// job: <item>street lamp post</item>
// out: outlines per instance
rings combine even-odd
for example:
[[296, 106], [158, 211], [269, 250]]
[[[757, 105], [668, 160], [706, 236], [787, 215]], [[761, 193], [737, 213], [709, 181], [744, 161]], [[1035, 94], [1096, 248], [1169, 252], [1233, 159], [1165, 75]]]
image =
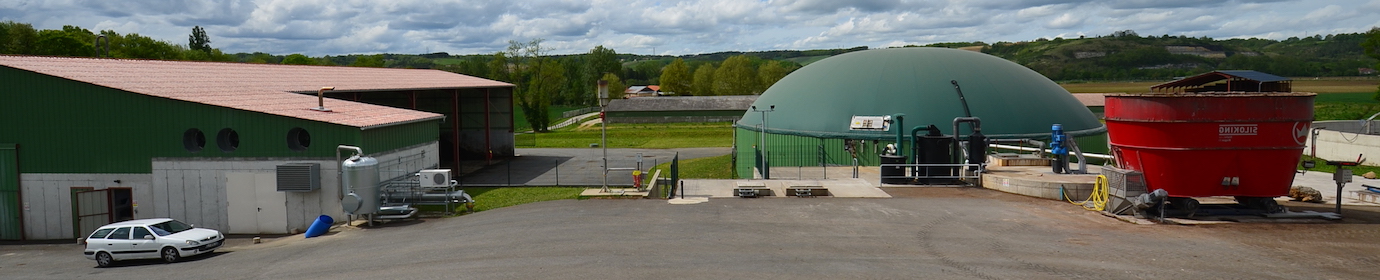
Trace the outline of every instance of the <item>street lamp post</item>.
[[767, 112], [773, 112], [775, 105], [769, 105], [768, 109], [759, 110], [754, 104], [750, 109], [754, 112], [760, 112], [762, 117], [762, 122], [759, 131], [760, 135], [759, 140], [760, 143], [759, 148], [762, 154], [762, 171], [763, 179], [770, 179], [770, 169], [767, 149], [765, 143], [765, 130], [767, 127]]
[[605, 193], [609, 192], [607, 175], [609, 170], [607, 156], [607, 130], [606, 109], [609, 99], [608, 86], [609, 82], [605, 80], [597, 80], [597, 96], [600, 108], [601, 141], [600, 146], [602, 150], [602, 156], [603, 182], [601, 192]]

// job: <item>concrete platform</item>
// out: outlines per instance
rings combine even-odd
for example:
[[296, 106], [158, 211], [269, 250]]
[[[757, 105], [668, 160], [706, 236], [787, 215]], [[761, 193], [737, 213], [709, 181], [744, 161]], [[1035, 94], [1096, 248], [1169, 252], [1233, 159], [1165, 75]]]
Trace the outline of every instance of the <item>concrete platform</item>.
[[981, 187], [1012, 193], [1035, 197], [1058, 200], [1065, 200], [1064, 195], [1075, 201], [1085, 200], [1089, 197], [1101, 168], [1094, 166], [1088, 166], [1088, 174], [1054, 174], [1049, 166], [989, 166], [988, 172], [983, 174]]
[[648, 190], [640, 191], [634, 188], [626, 188], [610, 187], [608, 192], [603, 192], [602, 188], [593, 188], [585, 189], [579, 196], [586, 197], [611, 198], [622, 197], [631, 198], [638, 197], [636, 198], [646, 197], [650, 194]]
[[828, 189], [831, 197], [884, 198], [892, 197], [866, 180], [860, 179], [845, 178], [846, 179], [794, 180], [723, 180], [691, 179], [683, 180], [687, 197], [736, 198], [734, 191], [739, 185], [754, 185], [759, 184], [771, 190], [772, 196], [764, 196], [761, 198], [776, 197], [787, 197], [787, 188], [794, 186], [820, 186]]

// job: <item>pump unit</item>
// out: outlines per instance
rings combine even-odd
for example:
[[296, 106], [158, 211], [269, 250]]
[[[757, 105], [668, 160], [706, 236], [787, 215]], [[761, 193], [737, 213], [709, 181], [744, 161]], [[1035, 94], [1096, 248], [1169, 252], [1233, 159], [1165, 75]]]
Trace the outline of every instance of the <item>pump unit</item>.
[[429, 169], [427, 170], [421, 170], [419, 173], [420, 178], [419, 179], [420, 186], [425, 188], [444, 187], [450, 186], [451, 177], [449, 169]]

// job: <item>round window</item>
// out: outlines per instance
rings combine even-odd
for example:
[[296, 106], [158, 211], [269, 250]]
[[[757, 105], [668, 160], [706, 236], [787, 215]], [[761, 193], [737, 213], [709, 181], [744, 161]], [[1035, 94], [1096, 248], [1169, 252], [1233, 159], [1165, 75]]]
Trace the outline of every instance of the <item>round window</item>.
[[220, 149], [224, 152], [231, 152], [236, 151], [240, 143], [240, 140], [237, 132], [232, 129], [228, 128], [224, 128], [218, 132], [217, 139], [217, 144]]
[[183, 137], [183, 141], [184, 147], [187, 151], [192, 152], [198, 152], [203, 150], [205, 146], [206, 142], [206, 138], [203, 132], [196, 128], [192, 128], [185, 131]]
[[294, 151], [305, 151], [311, 144], [311, 136], [305, 129], [298, 127], [294, 127], [288, 131], [287, 138], [287, 144], [289, 148]]

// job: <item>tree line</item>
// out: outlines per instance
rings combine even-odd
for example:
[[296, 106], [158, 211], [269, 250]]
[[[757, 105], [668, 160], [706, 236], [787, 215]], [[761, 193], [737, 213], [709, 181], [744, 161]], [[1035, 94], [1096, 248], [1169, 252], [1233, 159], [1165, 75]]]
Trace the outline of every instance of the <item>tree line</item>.
[[554, 104], [562, 105], [591, 106], [598, 104], [596, 82], [600, 80], [608, 81], [610, 98], [623, 98], [623, 92], [630, 85], [659, 85], [664, 93], [684, 96], [735, 95], [759, 94], [800, 66], [794, 62], [766, 60], [747, 55], [732, 56], [719, 63], [708, 61], [687, 62], [684, 58], [669, 58], [629, 61], [612, 49], [600, 45], [580, 55], [549, 55], [549, 49], [542, 47], [543, 40], [538, 39], [526, 42], [510, 41], [507, 49], [488, 55], [470, 55], [457, 58], [449, 63], [435, 65], [437, 69], [516, 84], [515, 102], [536, 132], [546, 131], [549, 124], [548, 108]]

